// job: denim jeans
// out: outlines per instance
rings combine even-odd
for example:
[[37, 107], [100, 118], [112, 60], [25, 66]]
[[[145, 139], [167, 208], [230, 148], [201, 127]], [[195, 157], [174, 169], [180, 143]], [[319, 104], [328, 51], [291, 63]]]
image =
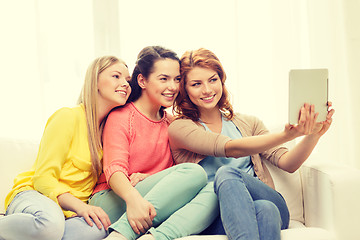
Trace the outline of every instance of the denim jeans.
[[82, 217], [77, 217], [69, 218], [65, 220], [64, 215], [61, 209], [54, 201], [38, 192], [34, 190], [29, 190], [18, 193], [8, 207], [5, 216], [0, 218], [0, 240], [17, 240], [21, 239], [34, 240], [78, 240], [87, 239], [98, 240], [102, 239], [106, 236], [106, 232], [103, 227], [100, 231], [94, 223], [93, 227], [89, 226]]
[[[173, 239], [199, 233], [209, 226], [219, 213], [217, 196], [214, 192], [213, 183], [207, 183], [207, 177], [206, 173], [200, 165], [192, 163], [183, 163], [164, 170], [148, 177], [135, 186], [138, 192], [155, 207], [157, 214], [153, 221], [153, 227], [148, 230], [154, 237], [157, 240]], [[110, 229], [118, 231], [128, 239], [132, 240], [140, 237], [132, 229], [127, 219], [126, 208], [126, 203], [115, 193], [111, 190], [104, 190], [97, 193], [89, 200], [89, 204], [102, 207], [109, 216], [112, 223]]]
[[280, 240], [280, 230], [288, 228], [289, 221], [289, 212], [285, 201], [281, 195], [258, 179], [236, 168], [224, 166], [217, 171], [215, 178], [214, 189], [219, 199], [220, 211], [220, 217], [214, 221], [212, 225], [203, 233], [208, 234], [226, 234], [230, 240], [259, 240]]

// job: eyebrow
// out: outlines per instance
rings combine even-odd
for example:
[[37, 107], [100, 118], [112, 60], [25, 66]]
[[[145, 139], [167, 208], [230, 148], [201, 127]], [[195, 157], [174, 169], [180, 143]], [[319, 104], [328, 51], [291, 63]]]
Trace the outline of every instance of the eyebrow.
[[209, 78], [207, 79], [209, 80], [213, 78], [218, 74], [216, 73]]
[[164, 77], [171, 77], [169, 75], [165, 74], [160, 74], [156, 77], [166, 76]]
[[[192, 79], [188, 81], [191, 81], [198, 82], [203, 80], [196, 79]], [[212, 79], [213, 78], [218, 74], [216, 72], [215, 74], [208, 78], [208, 80]]]
[[[117, 73], [122, 76], [124, 74], [122, 72], [115, 70], [112, 72]], [[131, 79], [131, 76], [127, 76], [129, 77], [126, 77], [126, 79]]]
[[[163, 76], [169, 78], [170, 78], [170, 76], [166, 74], [160, 74], [156, 77], [160, 77]], [[182, 76], [180, 74], [175, 77], [176, 78]]]

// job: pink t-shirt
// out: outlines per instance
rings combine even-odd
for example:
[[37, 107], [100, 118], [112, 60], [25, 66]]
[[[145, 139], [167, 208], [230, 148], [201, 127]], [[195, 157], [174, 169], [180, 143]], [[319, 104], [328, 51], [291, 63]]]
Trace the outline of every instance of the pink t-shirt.
[[164, 117], [159, 121], [155, 121], [151, 120], [144, 115], [135, 107], [133, 103], [130, 103], [125, 106], [112, 111], [109, 115], [103, 133], [103, 173], [100, 177], [93, 193], [110, 188], [108, 182], [113, 173], [120, 171], [129, 177], [133, 173], [138, 173], [153, 174], [175, 165], [171, 153], [168, 138], [168, 130], [169, 120], [165, 112]]

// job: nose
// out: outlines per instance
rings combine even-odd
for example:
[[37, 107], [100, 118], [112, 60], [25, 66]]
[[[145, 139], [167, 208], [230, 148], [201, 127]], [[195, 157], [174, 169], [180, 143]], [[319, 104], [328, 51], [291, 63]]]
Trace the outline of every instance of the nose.
[[208, 83], [204, 83], [202, 89], [203, 94], [206, 94], [211, 92], [211, 89]]
[[126, 87], [126, 88], [130, 86], [128, 81], [124, 78], [121, 80], [121, 85], [122, 87]]
[[175, 81], [169, 81], [168, 89], [172, 91], [176, 91], [179, 87], [179, 83], [174, 80]]

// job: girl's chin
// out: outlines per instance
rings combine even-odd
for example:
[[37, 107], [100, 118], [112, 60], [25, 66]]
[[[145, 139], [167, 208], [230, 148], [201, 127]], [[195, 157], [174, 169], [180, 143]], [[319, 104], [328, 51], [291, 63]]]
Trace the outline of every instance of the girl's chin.
[[171, 104], [172, 105], [164, 104], [163, 104], [162, 107], [167, 108], [171, 107], [173, 105]]
[[165, 102], [162, 104], [160, 105], [163, 107], [167, 108], [173, 106], [174, 101], [168, 101], [170, 102]]

